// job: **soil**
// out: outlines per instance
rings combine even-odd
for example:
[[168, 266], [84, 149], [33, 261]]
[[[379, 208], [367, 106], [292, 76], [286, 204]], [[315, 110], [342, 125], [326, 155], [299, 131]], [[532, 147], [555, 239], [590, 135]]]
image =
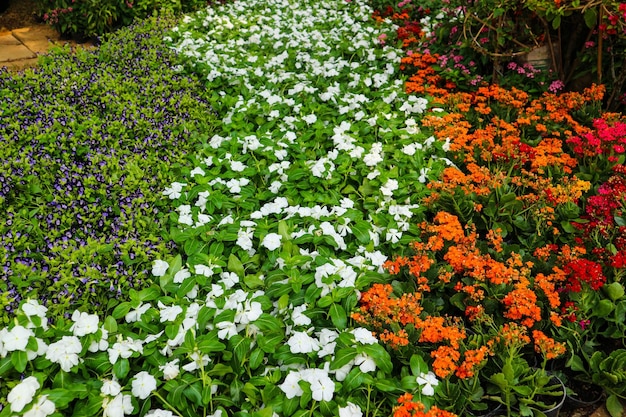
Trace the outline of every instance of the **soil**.
[[38, 24], [42, 23], [40, 18], [37, 15], [37, 6], [35, 0], [0, 0], [0, 11], [7, 7], [5, 11], [0, 12], [0, 32], [3, 32], [30, 26], [34, 24]]

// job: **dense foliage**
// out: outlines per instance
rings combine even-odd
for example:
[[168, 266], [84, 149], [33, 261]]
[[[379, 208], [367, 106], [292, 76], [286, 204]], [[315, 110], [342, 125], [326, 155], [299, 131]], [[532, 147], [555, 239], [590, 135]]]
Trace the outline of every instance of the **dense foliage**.
[[[176, 177], [175, 166], [198, 146], [189, 133], [200, 130], [210, 133], [214, 116], [202, 87], [194, 79], [175, 71], [172, 53], [157, 36], [173, 24], [171, 19], [151, 20], [117, 32], [100, 49], [68, 51], [63, 49], [46, 57], [38, 68], [18, 75], [2, 70], [0, 74], [0, 90], [3, 98], [0, 120], [0, 144], [4, 152], [0, 165], [0, 257], [3, 279], [0, 283], [0, 306], [6, 313], [12, 313], [22, 299], [34, 297], [46, 302], [56, 314], [78, 306], [88, 311], [107, 311], [109, 303], [128, 289], [143, 286], [152, 258], [170, 253], [173, 246], [165, 239], [162, 189]], [[9, 316], [5, 315], [0, 320], [6, 326]]]
[[[542, 416], [566, 397], [586, 382], [600, 387], [612, 416], [621, 415], [626, 383], [624, 334], [626, 234], [624, 218], [626, 125], [621, 114], [602, 112], [605, 85], [563, 94], [549, 71], [513, 61], [500, 86], [487, 83], [489, 63], [474, 61], [446, 43], [461, 12], [448, 2], [377, 4], [376, 10], [362, 1], [311, 0], [259, 0], [227, 4], [186, 16], [159, 35], [163, 20], [151, 20], [115, 34], [94, 52], [61, 51], [43, 60], [41, 69], [16, 76], [1, 73], [10, 121], [1, 203], [11, 215], [4, 226], [7, 316], [0, 332], [0, 416], [244, 416], [430, 416], [481, 415], [496, 407], [507, 415]], [[513, 85], [531, 73], [538, 81], [522, 90]], [[63, 98], [55, 107], [43, 105], [51, 90]]]

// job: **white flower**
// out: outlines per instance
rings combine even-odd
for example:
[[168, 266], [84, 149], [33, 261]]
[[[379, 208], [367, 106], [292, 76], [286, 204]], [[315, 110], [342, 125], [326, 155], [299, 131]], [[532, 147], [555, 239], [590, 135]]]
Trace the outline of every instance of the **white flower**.
[[121, 388], [122, 388], [118, 381], [115, 378], [111, 380], [107, 379], [104, 380], [100, 390], [101, 394], [111, 396], [116, 396], [121, 392]]
[[35, 393], [40, 387], [39, 381], [35, 377], [31, 376], [26, 378], [12, 389], [7, 396], [7, 400], [10, 405], [11, 412], [18, 412], [22, 411], [24, 407], [32, 401]]
[[97, 332], [99, 324], [99, 319], [98, 315], [94, 314], [90, 314], [76, 310], [73, 314], [71, 319], [75, 322], [70, 329], [74, 335], [80, 337]]
[[427, 373], [422, 373], [416, 378], [417, 382], [420, 386], [424, 385], [423, 386], [421, 391], [423, 395], [430, 396], [434, 395], [434, 387], [438, 386], [439, 381], [437, 379], [435, 374], [431, 370]]
[[160, 260], [155, 260], [153, 263], [152, 271], [151, 271], [154, 276], [160, 277], [164, 275], [169, 267], [169, 265], [166, 261]]
[[146, 415], [148, 417], [174, 417], [174, 415], [171, 411], [167, 410], [158, 409], [154, 409], [149, 411]]
[[381, 193], [386, 196], [393, 196], [393, 191], [397, 190], [399, 188], [398, 181], [394, 179], [388, 179], [384, 186], [380, 189]]
[[201, 264], [198, 264], [194, 266], [194, 268], [195, 274], [199, 275], [203, 275], [206, 277], [210, 277], [214, 275], [213, 267]]
[[312, 398], [316, 401], [331, 401], [333, 397], [335, 386], [334, 382], [327, 375], [319, 375], [317, 378], [310, 382], [310, 388], [312, 392]]
[[239, 283], [239, 278], [237, 274], [233, 272], [223, 272], [221, 275], [221, 281], [227, 289], [229, 289], [233, 287], [238, 283]]
[[289, 346], [292, 353], [308, 353], [320, 350], [319, 342], [304, 332], [294, 332], [287, 342]]
[[166, 188], [163, 192], [162, 194], [168, 196], [171, 200], [179, 198], [182, 194], [181, 195], [182, 188], [187, 184], [183, 183], [173, 182], [175, 183], [172, 183], [170, 188]]
[[374, 344], [378, 342], [378, 341], [371, 331], [365, 328], [360, 327], [352, 330], [351, 332], [354, 336], [356, 342], [363, 344]]
[[[30, 299], [20, 306], [21, 310], [30, 318], [35, 317], [39, 317], [41, 320], [41, 327], [45, 330], [47, 330], [48, 326], [47, 320], [46, 313], [48, 309], [46, 307], [39, 304], [38, 300], [30, 300]], [[32, 319], [30, 324], [32, 325]]]
[[20, 325], [18, 325], [4, 334], [1, 341], [3, 345], [4, 350], [9, 352], [16, 351], [25, 351], [28, 343], [29, 338], [34, 335], [33, 331], [24, 327]]
[[119, 394], [112, 399], [108, 397], [104, 399], [102, 406], [103, 406], [103, 417], [122, 417], [133, 412], [134, 408], [132, 404], [132, 396], [123, 394]]
[[220, 329], [217, 334], [220, 339], [229, 339], [238, 333], [236, 324], [232, 322], [227, 321], [223, 321], [216, 324], [216, 328]]
[[158, 306], [160, 309], [160, 322], [162, 323], [168, 321], [174, 321], [179, 314], [183, 311], [182, 307], [178, 305], [166, 306], [160, 301], [158, 301]]
[[386, 235], [386, 240], [391, 242], [395, 244], [396, 243], [400, 240], [402, 236], [402, 232], [401, 232], [396, 229], [388, 229]]
[[125, 321], [128, 323], [140, 321], [142, 316], [147, 310], [151, 308], [151, 304], [147, 303], [140, 303], [140, 305], [136, 308], [135, 309], [128, 312], [125, 317]]
[[311, 323], [311, 319], [307, 316], [303, 314], [306, 310], [307, 306], [308, 305], [304, 304], [291, 309], [292, 310], [291, 317], [294, 325], [298, 325], [307, 326]]
[[270, 250], [274, 250], [279, 248], [281, 246], [281, 242], [282, 236], [278, 234], [274, 233], [269, 233], [264, 237], [262, 242], [260, 244]]
[[204, 176], [206, 172], [199, 167], [195, 167], [190, 173], [190, 175], [192, 178], [196, 175]]
[[210, 357], [207, 355], [202, 355], [198, 352], [194, 351], [189, 356], [193, 361], [182, 366], [185, 371], [190, 372], [207, 366], [210, 361]]
[[157, 382], [155, 378], [149, 373], [145, 371], [142, 371], [136, 374], [132, 382], [132, 394], [136, 397], [143, 400], [149, 397], [152, 391], [156, 390], [157, 386]]
[[165, 380], [170, 380], [175, 378], [179, 375], [180, 371], [180, 368], [178, 364], [179, 360], [178, 358], [175, 359], [165, 364], [166, 365], [159, 366], [159, 369], [163, 372], [163, 376]]
[[361, 353], [356, 356], [354, 360], [355, 365], [359, 366], [361, 372], [365, 373], [372, 372], [376, 370], [376, 364], [372, 358], [365, 354]]
[[60, 340], [49, 345], [46, 354], [46, 358], [51, 361], [60, 364], [62, 371], [69, 372], [71, 368], [79, 364], [81, 360], [79, 356], [82, 350], [82, 346], [77, 336], [63, 336]]
[[246, 169], [246, 165], [239, 161], [231, 161], [230, 166], [231, 166], [231, 170], [235, 172], [241, 172]]
[[246, 325], [258, 319], [263, 312], [261, 303], [254, 301], [252, 302], [246, 302], [244, 308], [238, 310], [235, 316], [235, 323], [242, 324]]
[[305, 116], [302, 118], [309, 126], [317, 121], [317, 116], [314, 114], [310, 114]]
[[299, 385], [299, 383], [302, 379], [299, 372], [290, 371], [285, 380], [279, 387], [285, 394], [288, 399], [291, 399], [297, 396], [301, 396], [303, 393], [303, 389]]
[[54, 413], [56, 410], [55, 404], [50, 400], [49, 400], [47, 395], [43, 395], [38, 398], [38, 400], [31, 408], [31, 409], [24, 413], [22, 417], [45, 417]]
[[357, 405], [350, 402], [347, 402], [347, 403], [346, 407], [339, 407], [339, 417], [362, 417], [363, 415], [361, 408]]

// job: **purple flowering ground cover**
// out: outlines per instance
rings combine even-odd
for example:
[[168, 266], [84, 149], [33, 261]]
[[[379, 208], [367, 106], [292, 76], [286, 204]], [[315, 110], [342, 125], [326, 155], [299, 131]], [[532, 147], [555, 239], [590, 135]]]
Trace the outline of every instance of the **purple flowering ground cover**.
[[175, 57], [162, 43], [159, 36], [172, 22], [162, 18], [148, 20], [114, 33], [98, 50], [58, 50], [44, 58], [38, 68], [16, 74], [0, 68], [0, 214], [0, 316], [0, 325], [7, 323], [12, 311], [23, 298], [36, 298], [58, 312], [71, 311], [79, 306], [88, 311], [114, 306], [121, 287], [136, 288], [145, 284], [151, 260], [174, 250], [164, 230], [166, 212], [160, 209], [165, 202], [160, 192], [179, 174], [178, 166], [200, 141], [190, 133], [199, 131], [209, 134], [214, 123], [206, 92], [198, 81], [177, 72]]

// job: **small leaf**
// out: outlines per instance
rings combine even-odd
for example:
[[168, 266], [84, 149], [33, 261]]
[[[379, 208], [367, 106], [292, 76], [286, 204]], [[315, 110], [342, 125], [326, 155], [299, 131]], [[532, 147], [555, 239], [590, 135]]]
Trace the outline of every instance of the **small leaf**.
[[244, 267], [242, 263], [239, 258], [235, 255], [231, 253], [228, 260], [228, 264], [227, 266], [228, 270], [235, 273], [239, 278], [243, 278], [244, 276]]
[[357, 354], [356, 348], [345, 348], [339, 350], [335, 355], [335, 359], [331, 362], [330, 367], [331, 370], [339, 369], [340, 368], [347, 364], [355, 358]]
[[25, 351], [14, 351], [11, 355], [11, 362], [16, 370], [21, 373], [25, 371], [28, 361], [27, 355]]
[[128, 359], [122, 358], [118, 358], [117, 362], [113, 365], [113, 372], [115, 376], [116, 376], [118, 380], [124, 379], [128, 374], [130, 369], [130, 365]]
[[335, 327], [341, 330], [345, 329], [347, 325], [347, 316], [345, 311], [341, 305], [337, 304], [332, 304], [330, 307], [329, 312], [331, 320]]
[[619, 399], [616, 395], [612, 394], [607, 398], [606, 405], [607, 410], [608, 410], [611, 417], [621, 417], [623, 414], [624, 408]]

